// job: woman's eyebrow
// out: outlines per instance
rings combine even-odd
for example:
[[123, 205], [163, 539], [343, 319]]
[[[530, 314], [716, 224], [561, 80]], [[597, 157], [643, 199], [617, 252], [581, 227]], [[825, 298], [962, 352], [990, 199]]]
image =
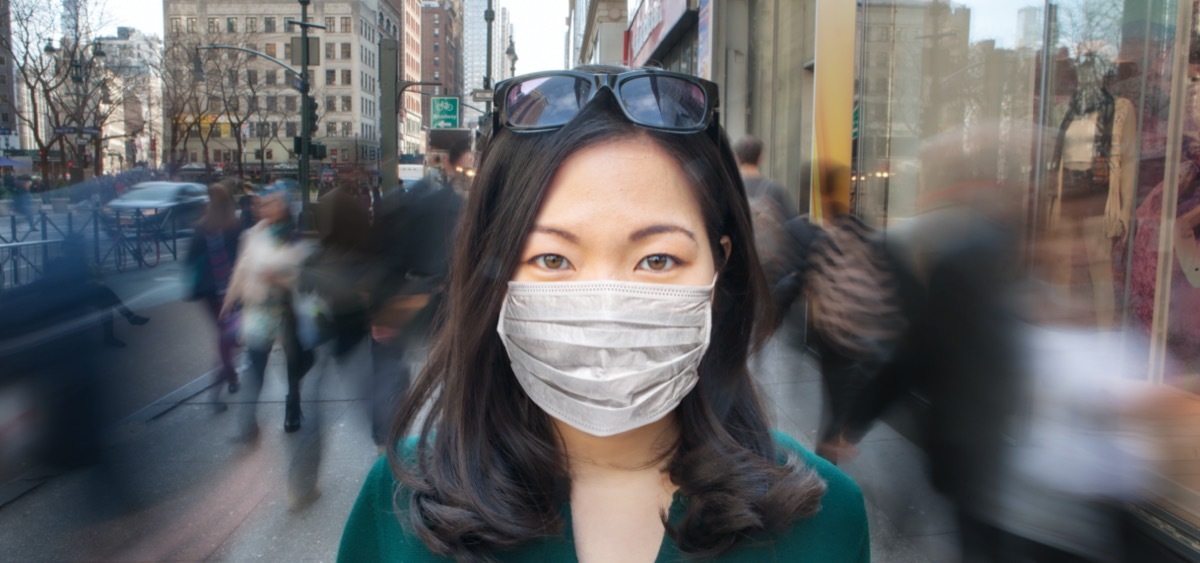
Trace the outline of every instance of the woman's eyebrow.
[[696, 239], [695, 235], [692, 231], [680, 226], [674, 225], [653, 225], [638, 230], [630, 234], [629, 239], [632, 243], [653, 235], [673, 232], [683, 234], [695, 241]]
[[539, 226], [535, 226], [533, 230], [535, 232], [558, 236], [573, 244], [578, 244], [580, 240], [578, 236], [568, 231], [551, 227]]

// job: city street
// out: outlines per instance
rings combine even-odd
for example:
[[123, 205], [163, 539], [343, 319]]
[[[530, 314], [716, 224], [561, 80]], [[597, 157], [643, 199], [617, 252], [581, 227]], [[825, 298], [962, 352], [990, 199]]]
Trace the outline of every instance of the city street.
[[[182, 284], [178, 263], [165, 263], [158, 268], [110, 276], [109, 283], [137, 311], [153, 319], [147, 326], [133, 327], [118, 319], [117, 334], [129, 348], [105, 351], [106, 376], [121, 387], [117, 406], [123, 418], [112, 451], [117, 471], [134, 492], [136, 508], [114, 518], [85, 509], [93, 476], [81, 471], [53, 474], [34, 467], [0, 487], [0, 543], [6, 546], [5, 557], [12, 560], [214, 560], [329, 561], [335, 557], [342, 526], [365, 475], [377, 456], [365, 418], [358, 377], [317, 366], [305, 380], [305, 427], [295, 435], [282, 432], [283, 404], [286, 388], [281, 357], [273, 357], [258, 414], [262, 435], [256, 447], [232, 444], [241, 396], [234, 395], [228, 412], [214, 413], [206, 387], [216, 360], [209, 324], [198, 304], [179, 300]], [[953, 561], [954, 524], [942, 502], [927, 488], [916, 448], [888, 427], [880, 425], [862, 444], [862, 456], [843, 466], [867, 493], [874, 562]], [[811, 447], [819, 418], [820, 379], [812, 362], [781, 343], [787, 335], [780, 335], [761, 358], [759, 378], [776, 414], [778, 427]], [[306, 507], [290, 510], [287, 489], [289, 469], [320, 454], [319, 486], [322, 496]]]

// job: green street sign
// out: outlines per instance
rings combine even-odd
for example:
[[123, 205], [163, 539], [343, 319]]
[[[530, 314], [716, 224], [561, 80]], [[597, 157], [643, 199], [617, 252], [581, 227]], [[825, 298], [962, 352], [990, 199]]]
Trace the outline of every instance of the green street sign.
[[459, 127], [459, 99], [456, 97], [433, 97], [431, 100], [431, 128], [436, 129], [453, 129]]

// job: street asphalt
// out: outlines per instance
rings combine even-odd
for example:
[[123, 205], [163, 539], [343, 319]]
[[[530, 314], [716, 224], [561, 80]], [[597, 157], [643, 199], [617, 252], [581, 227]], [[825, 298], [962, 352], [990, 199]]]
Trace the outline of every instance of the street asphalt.
[[[105, 480], [95, 471], [53, 472], [34, 467], [0, 487], [0, 559], [16, 561], [104, 560], [109, 561], [329, 561], [334, 560], [343, 525], [365, 475], [377, 457], [363, 407], [369, 392], [361, 383], [367, 360], [361, 351], [346, 364], [319, 363], [305, 380], [304, 429], [292, 435], [281, 430], [286, 386], [281, 357], [273, 356], [257, 414], [262, 436], [254, 446], [232, 443], [245, 394], [221, 397], [231, 405], [227, 412], [214, 412], [211, 391], [203, 391], [217, 362], [212, 327], [199, 303], [180, 301], [183, 275], [177, 263], [165, 262], [157, 268], [110, 276], [109, 283], [135, 310], [152, 318], [147, 326], [133, 327], [118, 319], [117, 334], [129, 347], [105, 352], [106, 373], [123, 388], [116, 408], [123, 418], [109, 450], [117, 478]], [[860, 456], [842, 466], [860, 485], [867, 497], [872, 537], [872, 560], [879, 562], [955, 561], [955, 525], [946, 504], [928, 487], [918, 449], [888, 426], [880, 424], [863, 442]], [[758, 378], [774, 410], [778, 427], [811, 447], [820, 421], [821, 381], [812, 359], [788, 346], [781, 335], [755, 363]], [[288, 479], [305, 474], [305, 463], [320, 460], [317, 481], [321, 496], [308, 504], [289, 502]], [[91, 507], [96, 497], [109, 497], [120, 484], [132, 509], [111, 514]]]

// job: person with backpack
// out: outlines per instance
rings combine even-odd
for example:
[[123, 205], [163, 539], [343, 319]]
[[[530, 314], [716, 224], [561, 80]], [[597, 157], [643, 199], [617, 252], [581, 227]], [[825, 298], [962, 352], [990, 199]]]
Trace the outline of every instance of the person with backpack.
[[761, 174], [760, 164], [763, 147], [762, 141], [751, 135], [745, 135], [734, 142], [733, 149], [743, 181], [751, 210], [756, 247], [769, 283], [776, 284], [786, 273], [788, 259], [785, 254], [788, 248], [788, 241], [783, 225], [797, 215], [797, 209], [786, 189], [780, 184]]
[[820, 368], [827, 399], [816, 453], [833, 462], [849, 457], [854, 447], [844, 438], [853, 404], [861, 391], [890, 356], [907, 323], [900, 301], [895, 277], [880, 234], [850, 213], [847, 205], [838, 198], [838, 188], [848, 171], [831, 163], [817, 163], [822, 225], [817, 225], [806, 216], [792, 219], [783, 225], [790, 244], [785, 274], [775, 285], [773, 295], [778, 311], [785, 312], [803, 295], [811, 307], [810, 324], [815, 334], [813, 342], [820, 358]]

